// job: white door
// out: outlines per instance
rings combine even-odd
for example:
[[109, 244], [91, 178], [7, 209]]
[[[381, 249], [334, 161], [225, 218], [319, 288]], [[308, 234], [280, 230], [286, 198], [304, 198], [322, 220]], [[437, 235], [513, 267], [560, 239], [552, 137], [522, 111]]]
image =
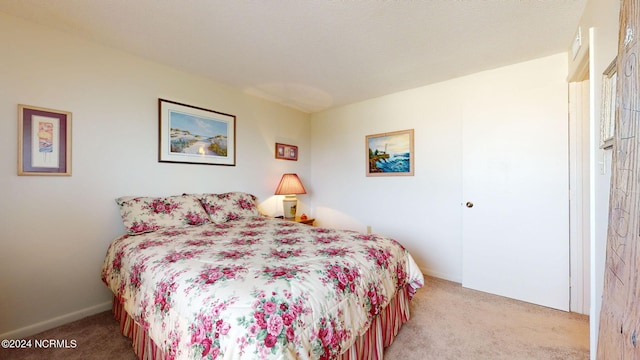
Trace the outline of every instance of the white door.
[[506, 85], [487, 91], [481, 91], [463, 102], [463, 199], [462, 203], [463, 237], [463, 286], [561, 310], [569, 310], [568, 118], [567, 85], [563, 78], [535, 79], [525, 82], [518, 78], [518, 74], [530, 70], [540, 74], [540, 69], [527, 69], [514, 69], [513, 80], [504, 80]]

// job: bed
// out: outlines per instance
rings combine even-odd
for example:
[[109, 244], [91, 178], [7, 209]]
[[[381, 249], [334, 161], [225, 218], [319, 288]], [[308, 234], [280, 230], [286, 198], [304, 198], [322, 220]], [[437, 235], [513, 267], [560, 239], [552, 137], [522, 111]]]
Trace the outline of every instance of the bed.
[[102, 270], [102, 280], [114, 294], [113, 313], [120, 323], [123, 334], [132, 338], [134, 350], [140, 359], [381, 359], [384, 347], [390, 345], [403, 323], [410, 319], [409, 301], [425, 281], [409, 252], [395, 240], [378, 235], [316, 227], [260, 215], [253, 195], [235, 192], [222, 194], [187, 194], [165, 198], [125, 197], [117, 199], [127, 233], [114, 239], [108, 248]]

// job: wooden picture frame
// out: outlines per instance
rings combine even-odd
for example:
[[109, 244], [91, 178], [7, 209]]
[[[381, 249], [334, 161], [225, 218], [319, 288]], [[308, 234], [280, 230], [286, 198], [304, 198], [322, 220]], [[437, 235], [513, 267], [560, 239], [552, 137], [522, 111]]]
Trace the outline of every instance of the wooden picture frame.
[[616, 65], [617, 57], [613, 59], [613, 60], [605, 70], [602, 76], [602, 94], [600, 132], [600, 148], [605, 149], [612, 148], [613, 144], [614, 131], [615, 127], [616, 105], [617, 83], [617, 69]]
[[414, 129], [405, 130], [371, 135], [367, 135], [365, 139], [366, 155], [366, 176], [414, 176]]
[[167, 100], [159, 98], [159, 162], [217, 165], [235, 166], [236, 156], [236, 117], [233, 115]]
[[18, 176], [36, 175], [49, 176], [71, 176], [71, 112], [19, 104], [18, 109]]
[[297, 161], [298, 159], [298, 146], [279, 143], [275, 143], [275, 158], [278, 159]]

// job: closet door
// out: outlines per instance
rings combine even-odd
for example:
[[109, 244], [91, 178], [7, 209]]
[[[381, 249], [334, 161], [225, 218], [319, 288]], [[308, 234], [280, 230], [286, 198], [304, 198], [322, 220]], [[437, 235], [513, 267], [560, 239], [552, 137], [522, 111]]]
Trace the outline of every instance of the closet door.
[[482, 89], [463, 102], [463, 197], [462, 205], [463, 235], [463, 286], [561, 310], [569, 310], [569, 224], [568, 153], [568, 94], [566, 77], [566, 59], [557, 56], [516, 65], [499, 71], [499, 81], [478, 86]]

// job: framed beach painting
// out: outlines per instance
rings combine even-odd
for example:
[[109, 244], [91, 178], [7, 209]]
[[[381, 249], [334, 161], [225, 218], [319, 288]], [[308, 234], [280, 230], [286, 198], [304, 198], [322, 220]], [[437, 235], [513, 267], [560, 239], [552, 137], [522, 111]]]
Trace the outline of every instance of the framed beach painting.
[[414, 176], [414, 129], [405, 130], [366, 136], [366, 160], [367, 158], [366, 173], [367, 176]]
[[163, 99], [159, 99], [159, 162], [219, 165], [235, 166], [235, 140], [236, 116]]
[[20, 104], [18, 108], [18, 176], [35, 175], [71, 176], [71, 112], [50, 109]]

